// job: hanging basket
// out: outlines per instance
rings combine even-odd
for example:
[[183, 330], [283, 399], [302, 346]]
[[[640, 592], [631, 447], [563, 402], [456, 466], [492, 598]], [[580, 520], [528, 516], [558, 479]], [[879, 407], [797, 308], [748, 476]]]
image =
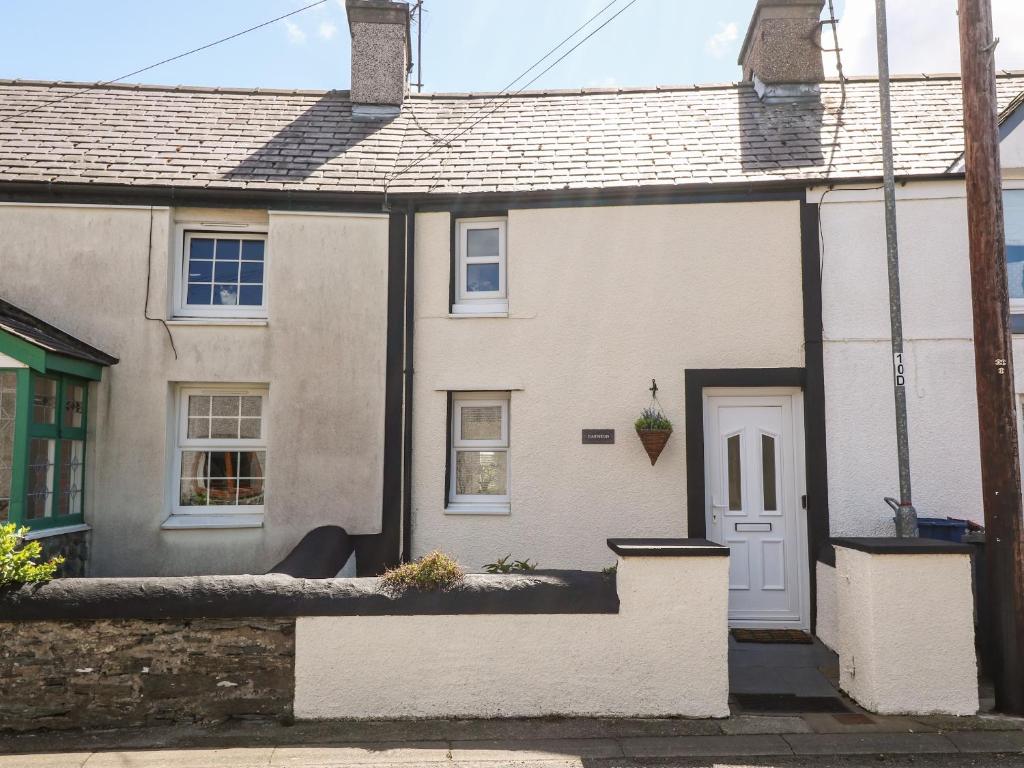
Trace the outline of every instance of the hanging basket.
[[666, 444], [673, 431], [671, 428], [665, 429], [643, 429], [637, 428], [636, 431], [646, 452], [650, 458], [652, 466], [655, 465]]

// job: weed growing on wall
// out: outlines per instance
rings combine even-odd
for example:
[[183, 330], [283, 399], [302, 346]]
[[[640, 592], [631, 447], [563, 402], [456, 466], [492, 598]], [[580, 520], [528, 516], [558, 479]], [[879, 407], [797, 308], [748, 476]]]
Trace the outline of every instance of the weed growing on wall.
[[393, 592], [399, 592], [407, 589], [432, 590], [446, 590], [458, 585], [464, 577], [464, 571], [454, 558], [439, 551], [434, 551], [413, 562], [407, 563], [386, 571], [380, 579], [384, 588]]
[[28, 527], [17, 528], [14, 523], [0, 524], [0, 587], [25, 583], [47, 581], [52, 579], [57, 569], [64, 561], [63, 557], [57, 556], [45, 563], [34, 562], [41, 556], [41, 545], [36, 541], [23, 542], [29, 531]]
[[500, 573], [509, 573], [514, 571], [525, 572], [535, 571], [537, 567], [537, 562], [532, 562], [528, 559], [511, 561], [511, 553], [491, 563], [487, 564], [483, 567], [487, 573], [495, 574]]

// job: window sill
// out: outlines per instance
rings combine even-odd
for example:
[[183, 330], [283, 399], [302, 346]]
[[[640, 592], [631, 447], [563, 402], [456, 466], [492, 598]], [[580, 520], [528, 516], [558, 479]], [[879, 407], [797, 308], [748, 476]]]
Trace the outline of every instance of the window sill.
[[445, 514], [452, 515], [475, 515], [498, 516], [507, 516], [511, 514], [511, 506], [510, 502], [450, 502], [444, 510]]
[[83, 532], [91, 530], [91, 526], [82, 523], [46, 528], [30, 531], [25, 537], [26, 541], [36, 540], [54, 536]]
[[263, 527], [263, 513], [253, 514], [178, 514], [169, 516], [161, 525], [161, 530], [212, 529], [226, 529], [259, 528]]
[[167, 320], [166, 323], [171, 326], [237, 326], [264, 327], [268, 325], [268, 320], [264, 318], [199, 318], [176, 317]]
[[470, 317], [508, 317], [509, 310], [507, 301], [497, 301], [493, 302], [484, 302], [468, 304], [452, 304], [451, 311], [447, 317], [453, 318]]

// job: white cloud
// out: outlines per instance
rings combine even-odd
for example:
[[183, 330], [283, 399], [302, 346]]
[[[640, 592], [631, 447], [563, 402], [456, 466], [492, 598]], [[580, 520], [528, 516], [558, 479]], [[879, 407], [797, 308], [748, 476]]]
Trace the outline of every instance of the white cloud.
[[325, 40], [329, 40], [333, 38], [339, 29], [333, 22], [326, 20], [320, 23], [318, 27], [318, 35]]
[[303, 44], [306, 40], [306, 34], [298, 25], [291, 21], [285, 20], [288, 41], [293, 44]]
[[[889, 64], [891, 73], [921, 73], [960, 72], [956, 0], [890, 0], [887, 4], [887, 24], [889, 36]], [[870, 0], [846, 0], [844, 12], [838, 25], [844, 70], [847, 75], [874, 74], [877, 70], [874, 5]], [[992, 0], [995, 34], [1002, 39], [996, 50], [996, 67], [1006, 69], [1024, 69], [1024, 36], [1019, 32], [1024, 26], [1024, 4], [1019, 0]], [[834, 54], [825, 54], [827, 73], [835, 76]], [[825, 26], [823, 46], [832, 48], [830, 29]]]
[[705, 43], [705, 51], [715, 58], [721, 58], [731, 51], [734, 47], [734, 43], [738, 40], [738, 25], [734, 22], [723, 23], [719, 23], [719, 30], [708, 38]]

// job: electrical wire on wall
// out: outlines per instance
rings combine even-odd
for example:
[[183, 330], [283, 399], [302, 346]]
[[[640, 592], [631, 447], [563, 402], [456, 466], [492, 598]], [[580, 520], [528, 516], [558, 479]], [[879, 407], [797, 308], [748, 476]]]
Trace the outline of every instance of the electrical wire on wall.
[[175, 360], [179, 359], [171, 330], [167, 323], [163, 318], [150, 316], [148, 311], [150, 298], [153, 249], [152, 240], [153, 229], [154, 207], [150, 205], [149, 210], [149, 230], [147, 242], [148, 247], [147, 260], [146, 290], [144, 308], [144, 318], [147, 320], [160, 322], [163, 326], [167, 334], [174, 356]]

